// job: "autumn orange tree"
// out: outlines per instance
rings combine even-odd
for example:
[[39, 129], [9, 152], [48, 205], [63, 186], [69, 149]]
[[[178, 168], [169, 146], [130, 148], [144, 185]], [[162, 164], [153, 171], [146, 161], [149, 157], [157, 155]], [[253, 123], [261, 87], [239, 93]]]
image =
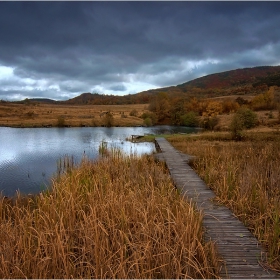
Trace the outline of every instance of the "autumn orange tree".
[[231, 100], [224, 100], [222, 103], [223, 110], [222, 108], [223, 113], [232, 113], [237, 111], [240, 106], [238, 103], [238, 102]]
[[198, 114], [198, 115], [202, 115], [204, 111], [205, 111], [208, 104], [208, 102], [204, 100], [199, 100], [198, 98], [194, 97], [192, 97], [185, 105], [186, 111], [189, 112], [194, 112]]
[[275, 108], [276, 106], [275, 98], [274, 94], [275, 90], [275, 87], [270, 87], [269, 90], [262, 94], [260, 94], [256, 96], [252, 99], [251, 105], [253, 110], [270, 110]]
[[202, 118], [200, 123], [200, 127], [201, 126], [206, 129], [213, 130], [216, 125], [218, 124], [218, 120], [217, 115], [221, 114], [223, 110], [223, 108], [221, 102], [215, 101], [210, 101], [206, 106], [206, 107], [202, 114]]

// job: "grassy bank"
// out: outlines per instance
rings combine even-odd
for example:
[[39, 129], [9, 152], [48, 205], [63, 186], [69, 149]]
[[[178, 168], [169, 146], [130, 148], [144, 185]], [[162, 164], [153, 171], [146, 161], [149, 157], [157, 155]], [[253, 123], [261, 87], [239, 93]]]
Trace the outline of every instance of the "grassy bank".
[[[176, 121], [168, 119], [160, 121], [153, 117], [153, 112], [148, 110], [149, 104], [106, 105], [83, 105], [57, 104], [52, 104], [36, 102], [25, 102], [21, 103], [5, 102], [0, 102], [0, 126], [13, 127], [85, 127], [91, 127], [112, 126], [121, 127], [138, 126], [158, 124], [178, 124]], [[263, 110], [256, 112], [258, 126], [265, 126], [272, 129], [278, 127], [280, 130], [279, 121], [279, 114], [278, 110]], [[216, 115], [217, 123], [214, 127], [216, 131], [229, 131], [234, 113], [230, 113]], [[197, 120], [201, 127], [205, 127], [203, 116], [198, 116]]]
[[216, 278], [217, 260], [212, 243], [203, 243], [202, 214], [182, 199], [174, 188], [163, 164], [154, 162], [152, 156], [145, 156], [138, 158], [134, 156], [126, 157], [118, 153], [114, 153], [95, 162], [84, 160], [79, 167], [72, 169], [55, 180], [50, 191], [37, 196], [26, 198], [17, 197], [14, 201], [2, 198], [0, 202], [0, 278], [165, 278]]
[[205, 133], [200, 136], [190, 137], [179, 136], [168, 139], [175, 147], [185, 153], [197, 156], [192, 165], [197, 172], [217, 195], [217, 199], [222, 203], [226, 204], [248, 227], [263, 245], [267, 248], [269, 255], [269, 265], [273, 266], [276, 270], [280, 271], [280, 191], [279, 183], [280, 179], [280, 133], [275, 131], [273, 132], [254, 132], [246, 131], [244, 141], [240, 142], [230, 141], [230, 133]]
[[[73, 127], [90, 126], [108, 126], [110, 120], [110, 126], [119, 126], [123, 127], [128, 126], [136, 126], [143, 125], [143, 120], [140, 116], [146, 111], [147, 104], [115, 105], [70, 105], [34, 103], [27, 104], [3, 103], [0, 102], [0, 126], [19, 127], [46, 127], [69, 126]], [[111, 119], [108, 119], [107, 114], [108, 111], [111, 115]]]

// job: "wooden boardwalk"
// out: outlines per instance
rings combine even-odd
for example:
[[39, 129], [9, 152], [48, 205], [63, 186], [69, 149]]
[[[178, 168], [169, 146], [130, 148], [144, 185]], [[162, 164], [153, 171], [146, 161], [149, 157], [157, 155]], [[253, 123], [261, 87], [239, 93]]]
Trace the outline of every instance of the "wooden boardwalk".
[[260, 265], [259, 261], [265, 259], [266, 254], [256, 239], [244, 225], [234, 215], [227, 207], [215, 204], [210, 200], [216, 196], [188, 164], [189, 156], [182, 153], [177, 150], [164, 138], [156, 138], [156, 147], [162, 152], [156, 155], [160, 159], [165, 161], [169, 170], [171, 176], [176, 186], [184, 197], [189, 200], [196, 202], [197, 208], [203, 211], [204, 214], [203, 225], [206, 231], [206, 239], [211, 240], [215, 242], [218, 253], [223, 260], [223, 264], [220, 270], [220, 275], [222, 278], [255, 279], [261, 278], [266, 279], [280, 278], [280, 274], [265, 269]]

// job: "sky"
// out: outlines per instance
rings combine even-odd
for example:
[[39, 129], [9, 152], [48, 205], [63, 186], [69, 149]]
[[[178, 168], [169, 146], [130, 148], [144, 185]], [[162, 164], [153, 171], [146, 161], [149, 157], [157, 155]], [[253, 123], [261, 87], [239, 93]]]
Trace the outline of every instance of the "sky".
[[251, 1], [247, 2], [175, 1], [121, 1], [88, 1], [84, 2], [72, 1], [57, 2], [23, 1], [16, 2], [0, 1], [0, 100], [21, 100], [27, 98], [50, 98], [56, 100], [66, 100], [86, 92], [119, 95], [134, 94], [145, 90], [177, 85], [205, 75], [241, 68], [260, 66], [273, 66], [280, 65], [280, 1], [267, 2]]

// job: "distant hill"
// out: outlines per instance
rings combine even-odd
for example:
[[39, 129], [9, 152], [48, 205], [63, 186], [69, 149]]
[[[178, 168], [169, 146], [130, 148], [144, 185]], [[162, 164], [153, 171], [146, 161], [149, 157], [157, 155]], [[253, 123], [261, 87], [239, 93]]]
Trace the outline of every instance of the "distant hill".
[[158, 92], [166, 92], [171, 97], [177, 98], [186, 97], [215, 97], [231, 95], [255, 95], [264, 91], [270, 86], [277, 85], [275, 86], [280, 86], [280, 66], [262, 66], [260, 67], [246, 68], [233, 70], [212, 74], [189, 81], [185, 83], [173, 86], [148, 90], [136, 94], [123, 96], [106, 95], [85, 93], [64, 102], [68, 104], [97, 104], [112, 105], [149, 103]]
[[199, 78], [193, 80], [179, 85], [176, 87], [185, 88], [192, 88], [194, 87], [204, 89], [211, 89], [216, 88], [220, 89], [233, 87], [237, 87], [249, 85], [252, 85], [259, 82], [266, 83], [266, 79], [276, 74], [280, 75], [280, 66], [263, 66], [261, 67], [247, 68], [228, 71], [220, 73], [212, 74]]
[[51, 104], [58, 103], [58, 101], [46, 98], [29, 98], [31, 99], [26, 98], [26, 99], [19, 101], [14, 101], [14, 103], [44, 103]]
[[96, 105], [112, 105], [133, 104], [142, 104], [149, 103], [151, 94], [149, 93], [140, 93], [131, 95], [131, 94], [123, 96], [107, 95], [103, 94], [91, 93], [82, 93], [82, 94], [78, 96], [63, 102], [63, 103], [70, 104], [85, 105], [89, 104]]
[[122, 96], [109, 95], [93, 93], [83, 93], [80, 95], [66, 101], [56, 101], [49, 99], [42, 98], [28, 99], [20, 102], [34, 102], [53, 103], [79, 105], [84, 105], [88, 104], [97, 105], [111, 105], [134, 104], [145, 104], [149, 103], [157, 93], [166, 92], [171, 98], [179, 98], [200, 97], [204, 98], [234, 95], [255, 95], [263, 92], [273, 85], [280, 87], [280, 66], [263, 66], [259, 67], [239, 69], [212, 74], [189, 81], [175, 86], [153, 89], [133, 94]]
[[180, 85], [145, 91], [147, 93], [167, 92], [169, 95], [178, 96], [216, 97], [218, 96], [238, 94], [248, 94], [252, 95], [257, 94], [264, 90], [267, 87], [275, 85], [280, 87], [280, 66], [263, 66], [259, 67], [239, 69], [218, 73], [212, 74], [189, 81]]
[[57, 101], [51, 99], [45, 98], [31, 98], [33, 99], [28, 99], [29, 101], [34, 102], [49, 103], [57, 103]]

